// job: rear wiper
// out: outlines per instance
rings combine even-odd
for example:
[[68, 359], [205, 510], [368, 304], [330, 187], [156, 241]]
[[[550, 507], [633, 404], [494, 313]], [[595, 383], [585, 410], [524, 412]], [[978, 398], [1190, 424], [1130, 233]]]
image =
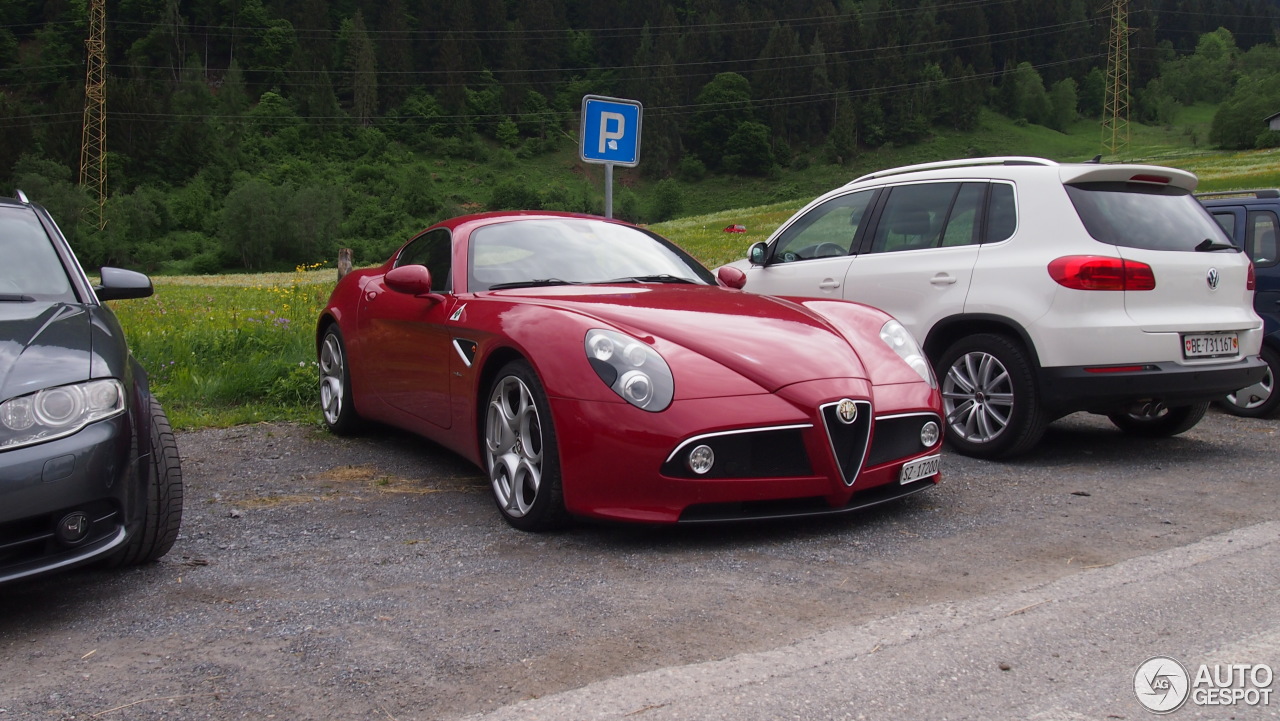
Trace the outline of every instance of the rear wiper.
[[1238, 250], [1237, 246], [1229, 243], [1224, 244], [1210, 239], [1205, 239], [1194, 248], [1198, 252], [1208, 252], [1224, 250]]
[[669, 274], [656, 274], [654, 275], [625, 277], [601, 282], [604, 284], [636, 282], [645, 283], [675, 283], [696, 284], [696, 281], [683, 277], [676, 276]]
[[7, 293], [0, 293], [0, 302], [34, 302], [35, 298], [31, 296], [23, 294]]
[[517, 281], [494, 284], [489, 287], [489, 290], [494, 290], [548, 286], [567, 285], [579, 284], [578, 282], [572, 281], [568, 281], [556, 278], [548, 278], [546, 279], [537, 279], [522, 281]]

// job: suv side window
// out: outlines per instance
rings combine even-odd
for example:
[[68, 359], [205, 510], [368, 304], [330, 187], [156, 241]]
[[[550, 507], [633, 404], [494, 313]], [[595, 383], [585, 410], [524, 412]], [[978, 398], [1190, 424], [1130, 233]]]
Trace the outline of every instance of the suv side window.
[[963, 183], [926, 183], [898, 186], [892, 189], [883, 209], [870, 250], [874, 253], [969, 245], [978, 243], [981, 218], [979, 212], [988, 183], [967, 182]]
[[817, 258], [847, 255], [870, 203], [875, 194], [873, 189], [834, 197], [814, 208], [787, 228], [776, 242], [773, 256], [774, 262], [788, 262]]
[[1248, 216], [1248, 234], [1246, 242], [1246, 248], [1249, 256], [1253, 261], [1256, 267], [1269, 267], [1277, 264], [1277, 238], [1280, 233], [1280, 225], [1277, 221], [1277, 214], [1272, 211], [1249, 211]]
[[1015, 196], [1013, 186], [1006, 183], [992, 183], [988, 200], [987, 211], [986, 231], [983, 242], [992, 243], [1006, 240], [1012, 237], [1017, 227], [1017, 218]]
[[430, 272], [433, 292], [450, 292], [452, 287], [451, 278], [452, 246], [450, 231], [440, 228], [415, 238], [402, 250], [394, 263], [394, 268], [409, 265], [424, 265]]
[[980, 215], [978, 211], [982, 201], [986, 183], [964, 183], [959, 189], [946, 220], [941, 242], [941, 247], [949, 247], [976, 244], [979, 240]]

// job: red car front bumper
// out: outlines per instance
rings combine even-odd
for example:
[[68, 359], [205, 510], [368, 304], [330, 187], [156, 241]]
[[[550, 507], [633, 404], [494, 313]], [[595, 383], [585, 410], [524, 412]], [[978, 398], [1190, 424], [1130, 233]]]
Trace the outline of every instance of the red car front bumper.
[[[900, 483], [903, 463], [938, 454], [942, 440], [926, 445], [919, 440], [921, 426], [940, 423], [937, 393], [922, 383], [874, 387], [855, 379], [833, 379], [795, 384], [772, 394], [678, 400], [661, 413], [649, 413], [622, 402], [608, 403], [552, 398], [551, 405], [557, 433], [566, 508], [575, 515], [625, 521], [659, 523], [841, 512], [906, 495], [933, 485], [941, 475], [936, 472], [906, 484]], [[822, 409], [846, 398], [858, 401], [871, 418], [859, 440], [839, 441], [842, 433]], [[699, 443], [716, 447], [717, 466], [703, 475], [690, 470], [681, 457]]]

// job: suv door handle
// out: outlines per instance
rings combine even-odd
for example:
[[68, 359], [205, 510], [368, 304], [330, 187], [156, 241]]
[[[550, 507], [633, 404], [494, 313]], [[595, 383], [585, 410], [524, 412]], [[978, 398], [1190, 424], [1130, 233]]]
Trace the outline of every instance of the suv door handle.
[[930, 281], [931, 284], [938, 286], [955, 284], [958, 280], [954, 277], [945, 273], [940, 273], [934, 276]]
[[840, 286], [840, 282], [831, 278], [827, 278], [820, 282], [818, 287], [823, 290], [834, 290]]

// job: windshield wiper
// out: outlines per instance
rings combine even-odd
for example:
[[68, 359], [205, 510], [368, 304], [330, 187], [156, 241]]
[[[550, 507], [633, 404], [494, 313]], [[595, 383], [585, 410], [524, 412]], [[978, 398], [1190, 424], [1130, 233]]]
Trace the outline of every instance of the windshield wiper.
[[7, 293], [0, 293], [0, 302], [34, 302], [35, 298], [31, 296], [23, 294]]
[[623, 283], [635, 282], [644, 283], [672, 283], [697, 284], [697, 282], [688, 278], [666, 274], [657, 274], [653, 275], [624, 277], [606, 281], [602, 281], [602, 284]]
[[1205, 239], [1194, 248], [1198, 252], [1210, 252], [1224, 250], [1238, 250], [1237, 246], [1229, 243], [1225, 244], [1209, 239]]
[[495, 290], [519, 288], [526, 288], [547, 286], [570, 285], [580, 284], [574, 281], [568, 281], [556, 278], [547, 278], [545, 279], [537, 279], [522, 281], [507, 282], [490, 285], [489, 290]]

